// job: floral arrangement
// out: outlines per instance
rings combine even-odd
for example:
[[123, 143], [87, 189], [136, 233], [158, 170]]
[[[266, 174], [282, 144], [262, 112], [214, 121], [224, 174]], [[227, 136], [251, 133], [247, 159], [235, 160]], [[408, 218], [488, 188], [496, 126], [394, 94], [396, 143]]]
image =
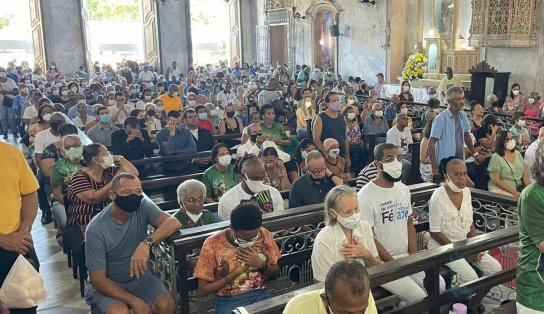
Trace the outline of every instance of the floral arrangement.
[[414, 53], [408, 57], [408, 59], [405, 64], [404, 68], [402, 72], [402, 79], [407, 80], [422, 79], [425, 72], [425, 68], [427, 64], [427, 58], [424, 54], [420, 53]]

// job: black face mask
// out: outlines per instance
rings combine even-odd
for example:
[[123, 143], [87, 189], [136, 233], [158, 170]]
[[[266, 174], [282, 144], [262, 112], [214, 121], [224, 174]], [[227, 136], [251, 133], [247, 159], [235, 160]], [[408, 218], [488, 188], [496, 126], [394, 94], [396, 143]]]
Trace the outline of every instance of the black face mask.
[[117, 206], [123, 210], [123, 211], [131, 213], [137, 211], [140, 206], [141, 202], [143, 198], [143, 195], [134, 194], [130, 194], [126, 196], [121, 196], [116, 194], [117, 196], [114, 202]]
[[235, 114], [235, 112], [233, 111], [229, 112], [226, 113], [226, 114], [228, 118], [233, 118]]
[[494, 107], [500, 107], [499, 101], [496, 101], [491, 104], [493, 108]]
[[147, 115], [150, 116], [154, 117], [156, 115], [156, 111], [154, 110], [149, 110], [148, 112], [147, 110]]
[[49, 123], [52, 130], [53, 130], [57, 133], [59, 133], [59, 127], [65, 122], [59, 121], [50, 121], [50, 123]]
[[250, 135], [250, 140], [254, 143], [256, 143], [257, 138], [262, 135], [262, 132], [261, 132], [259, 133], [258, 133]]

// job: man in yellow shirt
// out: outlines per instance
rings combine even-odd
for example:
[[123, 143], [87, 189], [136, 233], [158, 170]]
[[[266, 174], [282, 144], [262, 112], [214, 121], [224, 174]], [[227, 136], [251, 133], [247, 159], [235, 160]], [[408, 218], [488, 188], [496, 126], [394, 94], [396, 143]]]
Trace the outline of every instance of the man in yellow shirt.
[[282, 314], [318, 314], [341, 313], [354, 313], [377, 314], [377, 311], [373, 297], [370, 290], [370, 282], [366, 267], [359, 262], [354, 260], [344, 260], [333, 264], [327, 274], [324, 285], [324, 289], [317, 290], [297, 295], [289, 301]]
[[446, 77], [443, 78], [440, 83], [437, 90], [438, 90], [443, 99], [445, 99], [445, 92], [451, 87], [458, 87], [462, 88], [462, 84], [459, 78], [455, 77], [453, 74], [453, 70], [451, 67], [447, 67], [446, 72], [445, 70]]
[[[27, 163], [22, 153], [16, 147], [0, 141], [0, 164], [3, 168], [2, 178], [0, 182], [0, 284], [1, 287], [19, 254], [23, 255], [33, 263], [35, 268], [39, 268], [39, 263], [33, 245], [31, 234], [31, 228], [37, 213], [38, 205], [37, 191], [39, 187], [38, 183], [33, 173]], [[36, 308], [29, 309], [21, 309], [16, 313], [36, 313]]]
[[162, 101], [164, 106], [164, 110], [166, 114], [170, 111], [177, 110], [181, 110], [182, 108], [182, 104], [181, 99], [179, 96], [178, 90], [178, 86], [174, 84], [170, 84], [168, 88], [168, 93], [162, 95], [157, 98]]

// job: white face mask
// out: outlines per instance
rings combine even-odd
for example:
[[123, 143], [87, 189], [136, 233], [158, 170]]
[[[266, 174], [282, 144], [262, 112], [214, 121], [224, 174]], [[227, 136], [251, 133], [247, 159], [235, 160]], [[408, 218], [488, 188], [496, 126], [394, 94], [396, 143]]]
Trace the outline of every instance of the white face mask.
[[519, 95], [520, 91], [518, 90], [512, 90], [513, 95], [515, 96]]
[[535, 99], [533, 98], [528, 98], [528, 102], [531, 104], [533, 104], [535, 101]]
[[151, 100], [152, 97], [150, 96], [144, 96], [144, 99], [148, 101]]
[[312, 102], [310, 101], [306, 101], [305, 104], [307, 108], [310, 108], [312, 106]]
[[210, 110], [210, 116], [216, 116], [217, 112], [214, 108], [213, 110]]
[[511, 141], [506, 142], [505, 146], [506, 150], [511, 150], [515, 149], [516, 145], [515, 141], [513, 140], [509, 140]]
[[410, 89], [410, 87], [408, 86], [403, 86], [402, 88], [403, 92], [408, 92]]
[[47, 113], [42, 116], [42, 117], [44, 121], [50, 121], [52, 114], [48, 113]]
[[354, 120], [355, 118], [355, 113], [351, 112], [350, 112], [347, 114], [347, 118], [350, 120]]
[[171, 94], [175, 97], [179, 96], [178, 95], [178, 92], [174, 92]]
[[341, 149], [331, 149], [333, 150], [329, 151], [328, 155], [332, 158], [337, 158], [339, 156], [340, 150]]
[[246, 242], [245, 241], [243, 242], [238, 239], [239, 238], [234, 237], [234, 240], [235, 244], [241, 248], [249, 248], [253, 246], [255, 244], [256, 240], [254, 240]]
[[20, 89], [21, 93], [27, 94], [28, 92], [28, 88], [24, 87], [26, 88], [22, 88], [21, 91]]
[[291, 131], [285, 131], [286, 136], [289, 137], [291, 136]]
[[248, 185], [249, 190], [255, 194], [256, 194], [262, 191], [263, 189], [263, 181], [254, 181], [247, 178], [247, 175], [244, 176], [246, 176], [246, 180], [245, 180], [247, 187]]
[[304, 150], [302, 151], [301, 152], [301, 157], [305, 160], [307, 157], [309, 153]]
[[62, 96], [67, 96], [68, 95], [68, 91], [67, 90], [63, 90], [61, 93]]
[[187, 210], [185, 210], [185, 212], [190, 219], [195, 223], [200, 219], [203, 213], [201, 211], [199, 214], [195, 214], [191, 213]]
[[401, 110], [400, 108], [400, 113], [404, 114], [408, 114], [408, 108], [402, 108]]
[[229, 155], [226, 155], [218, 157], [218, 163], [223, 166], [227, 166], [231, 163], [232, 157]]
[[349, 217], [343, 217], [339, 215], [336, 211], [332, 210], [337, 216], [337, 221], [344, 227], [350, 229], [356, 229], [361, 219], [361, 217], [360, 213], [355, 213], [353, 214]]
[[348, 105], [353, 105], [354, 104], [354, 100], [353, 99], [349, 99], [347, 102]]
[[460, 188], [454, 183], [453, 183], [449, 177], [446, 177], [446, 183], [451, 190], [455, 193], [459, 193], [463, 191], [464, 190]]
[[517, 125], [521, 127], [525, 127], [526, 125], [526, 120], [519, 120], [517, 123]]
[[387, 163], [382, 163], [383, 167], [383, 171], [388, 174], [395, 180], [399, 179], [402, 173], [402, 162], [395, 158], [395, 160], [391, 162]]
[[108, 100], [108, 106], [112, 106], [116, 105], [116, 101], [114, 100]]
[[383, 111], [381, 110], [377, 111], [374, 112], [376, 113], [374, 113], [376, 117], [381, 118], [383, 115]]
[[99, 164], [102, 166], [102, 168], [106, 169], [110, 167], [114, 164], [114, 159], [112, 155], [110, 154], [107, 155], [103, 157], [103, 162]]

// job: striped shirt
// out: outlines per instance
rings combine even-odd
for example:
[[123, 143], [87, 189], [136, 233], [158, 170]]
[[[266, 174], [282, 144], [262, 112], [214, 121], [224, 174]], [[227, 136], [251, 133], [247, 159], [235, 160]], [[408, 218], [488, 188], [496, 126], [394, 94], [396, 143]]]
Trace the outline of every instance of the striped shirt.
[[102, 180], [98, 182], [93, 179], [89, 174], [82, 169], [78, 170], [72, 177], [72, 183], [69, 188], [67, 197], [70, 204], [67, 210], [67, 226], [84, 226], [88, 224], [95, 215], [102, 211], [111, 201], [108, 197], [100, 203], [92, 204], [87, 203], [78, 198], [78, 194], [92, 189], [95, 190], [100, 190], [110, 182], [111, 182], [119, 167], [113, 166], [104, 170], [102, 176]]
[[358, 191], [369, 182], [377, 178], [378, 174], [378, 170], [375, 164], [375, 162], [372, 162], [366, 166], [359, 174], [356, 181], [356, 190]]

